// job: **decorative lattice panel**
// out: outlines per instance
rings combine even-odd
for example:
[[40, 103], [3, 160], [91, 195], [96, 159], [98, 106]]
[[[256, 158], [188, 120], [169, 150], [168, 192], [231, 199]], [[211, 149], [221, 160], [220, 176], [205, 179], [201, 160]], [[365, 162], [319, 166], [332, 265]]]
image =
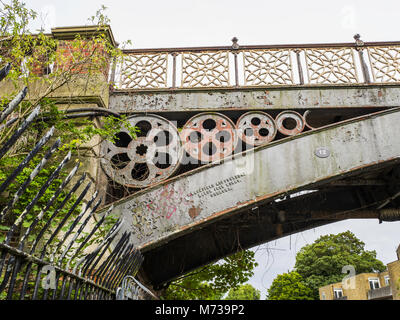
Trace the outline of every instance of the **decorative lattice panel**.
[[162, 53], [158, 54], [149, 54], [127, 55], [125, 56], [122, 68], [120, 84], [120, 89], [130, 89], [153, 88], [163, 88], [167, 87], [167, 79], [168, 57], [168, 53]]
[[400, 82], [400, 47], [369, 47], [368, 50], [369, 58], [371, 62], [371, 66], [374, 82], [378, 82], [382, 83], [389, 82]]
[[291, 54], [289, 50], [252, 50], [243, 52], [245, 79], [245, 86], [271, 85], [285, 85], [294, 83], [293, 78]]
[[308, 49], [304, 50], [309, 81], [310, 84], [335, 84], [358, 83], [358, 79], [354, 61], [354, 53], [352, 48], [321, 48], [319, 49]]
[[218, 87], [229, 86], [229, 64], [228, 51], [218, 51], [216, 52], [182, 53], [182, 78], [181, 87]]

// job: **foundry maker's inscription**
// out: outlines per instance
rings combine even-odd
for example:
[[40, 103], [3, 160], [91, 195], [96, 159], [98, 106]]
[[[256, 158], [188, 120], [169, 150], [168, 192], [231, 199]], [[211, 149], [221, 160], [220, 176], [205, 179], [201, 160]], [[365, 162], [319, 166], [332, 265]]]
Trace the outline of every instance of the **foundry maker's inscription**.
[[210, 197], [213, 198], [225, 193], [227, 193], [233, 190], [232, 187], [236, 184], [242, 182], [242, 178], [246, 175], [244, 174], [240, 174], [221, 180], [220, 180], [214, 183], [198, 189], [191, 193], [190, 196], [194, 196], [196, 195], [200, 198], [206, 197]]

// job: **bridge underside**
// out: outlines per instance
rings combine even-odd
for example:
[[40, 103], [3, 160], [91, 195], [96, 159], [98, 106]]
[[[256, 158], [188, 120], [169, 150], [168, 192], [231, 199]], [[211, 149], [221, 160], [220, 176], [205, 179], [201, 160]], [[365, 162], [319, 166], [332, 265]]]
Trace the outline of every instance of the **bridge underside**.
[[155, 287], [171, 280], [177, 276], [188, 272], [233, 253], [292, 234], [347, 219], [375, 219], [379, 221], [398, 220], [400, 207], [400, 198], [395, 197], [400, 191], [400, 166], [396, 164], [386, 164], [377, 166], [366, 173], [361, 174], [321, 186], [317, 189], [311, 190], [266, 203], [259, 203], [255, 206], [241, 210], [235, 215], [215, 222], [164, 244], [160, 247], [144, 252], [144, 263], [139, 274]]

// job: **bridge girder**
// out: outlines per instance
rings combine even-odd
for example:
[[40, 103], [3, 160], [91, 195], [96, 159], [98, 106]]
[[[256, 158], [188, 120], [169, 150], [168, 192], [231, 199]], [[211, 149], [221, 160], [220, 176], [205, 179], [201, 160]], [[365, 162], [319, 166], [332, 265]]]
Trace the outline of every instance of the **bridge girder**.
[[[245, 248], [289, 234], [339, 220], [355, 217], [379, 218], [381, 206], [388, 205], [394, 198], [398, 182], [373, 173], [392, 169], [400, 162], [400, 146], [396, 138], [400, 135], [400, 129], [397, 125], [400, 119], [400, 109], [391, 109], [322, 128], [262, 146], [248, 152], [227, 158], [165, 181], [114, 203], [115, 212], [125, 217], [124, 229], [132, 231], [136, 242], [146, 258], [143, 269], [151, 283], [159, 284], [201, 265], [214, 261], [241, 248]], [[248, 211], [272, 202], [278, 205], [276, 199], [305, 190], [320, 190], [315, 194], [323, 194], [332, 202], [317, 206], [318, 201], [307, 201], [312, 207], [296, 204], [293, 209], [281, 209], [280, 222], [276, 223], [269, 207], [265, 207], [262, 220], [250, 220]], [[375, 181], [380, 179], [380, 183], [372, 191], [369, 187], [347, 186], [343, 179], [351, 181], [359, 181]], [[153, 270], [160, 262], [169, 260], [168, 267], [164, 272]], [[222, 242], [214, 236], [219, 233], [217, 227], [221, 229], [228, 228], [223, 234], [226, 239]], [[248, 230], [239, 223], [244, 215], [251, 226]], [[338, 193], [331, 193], [340, 179], [345, 189], [339, 187]], [[376, 210], [348, 212], [362, 208], [372, 209]], [[360, 195], [367, 192], [373, 202], [366, 196]], [[388, 183], [382, 186], [382, 179]], [[214, 249], [209, 243], [216, 244]], [[190, 260], [186, 255], [191, 252]]]
[[122, 113], [140, 113], [144, 112], [159, 113], [182, 113], [208, 111], [237, 111], [260, 110], [303, 109], [309, 110], [324, 109], [325, 115], [329, 111], [339, 107], [342, 113], [345, 109], [358, 108], [365, 110], [370, 108], [393, 107], [399, 106], [400, 96], [400, 87], [394, 85], [386, 86], [368, 85], [319, 86], [275, 88], [271, 87], [259, 88], [224, 89], [168, 90], [135, 91], [133, 94], [126, 90], [116, 91], [110, 96], [109, 108]]
[[[328, 224], [348, 219], [369, 219], [384, 220], [388, 212], [395, 213], [398, 220], [400, 212], [400, 202], [395, 200], [385, 209], [375, 209], [392, 195], [386, 186], [348, 187], [322, 188], [303, 195], [279, 201], [273, 201], [246, 209], [236, 215], [220, 220], [203, 228], [171, 241], [158, 248], [145, 252], [145, 258], [141, 274], [150, 283], [156, 286], [169, 281], [178, 275], [184, 274], [202, 266], [216, 261], [222, 257], [267, 242], [302, 231]], [[164, 268], [158, 268], [161, 260]], [[383, 169], [376, 173], [382, 175]]]

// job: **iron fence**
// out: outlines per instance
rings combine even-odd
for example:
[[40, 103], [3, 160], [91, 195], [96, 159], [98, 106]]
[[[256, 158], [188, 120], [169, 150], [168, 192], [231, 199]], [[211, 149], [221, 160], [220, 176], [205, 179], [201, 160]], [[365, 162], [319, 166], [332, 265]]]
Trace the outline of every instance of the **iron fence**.
[[[71, 161], [72, 157], [70, 151], [40, 187], [21, 213], [14, 210], [18, 201], [56, 152], [60, 152], [61, 139], [54, 139], [55, 130], [53, 126], [36, 144], [25, 158], [0, 184], [0, 195], [9, 191], [10, 186], [22, 172], [44, 148], [45, 144], [52, 144], [43, 157], [15, 193], [6, 204], [0, 207], [0, 224], [6, 232], [0, 246], [0, 299], [41, 299], [45, 300], [94, 299], [115, 299], [117, 288], [126, 276], [135, 276], [143, 261], [143, 257], [132, 242], [130, 233], [120, 231], [124, 221], [120, 218], [110, 229], [105, 229], [105, 221], [112, 211], [112, 207], [103, 215], [94, 220], [95, 214], [102, 201], [96, 191], [85, 204], [83, 199], [90, 195], [91, 182], [86, 183], [87, 177], [84, 172], [79, 178], [78, 171], [80, 163], [76, 163], [59, 185], [38, 215], [26, 225], [26, 218], [55, 180], [61, 176], [61, 172]], [[0, 148], [0, 160], [13, 147], [40, 114], [40, 106], [33, 110]], [[10, 127], [17, 119], [12, 117], [15, 109], [28, 93], [25, 87], [0, 113], [0, 131]], [[88, 251], [87, 247], [94, 236], [101, 229], [105, 235], [98, 243], [96, 247]], [[0, 80], [5, 78], [10, 69], [10, 64], [0, 70]], [[53, 223], [62, 210], [67, 211], [55, 228]], [[72, 214], [81, 206], [80, 215]], [[48, 214], [50, 207], [54, 210]]]

